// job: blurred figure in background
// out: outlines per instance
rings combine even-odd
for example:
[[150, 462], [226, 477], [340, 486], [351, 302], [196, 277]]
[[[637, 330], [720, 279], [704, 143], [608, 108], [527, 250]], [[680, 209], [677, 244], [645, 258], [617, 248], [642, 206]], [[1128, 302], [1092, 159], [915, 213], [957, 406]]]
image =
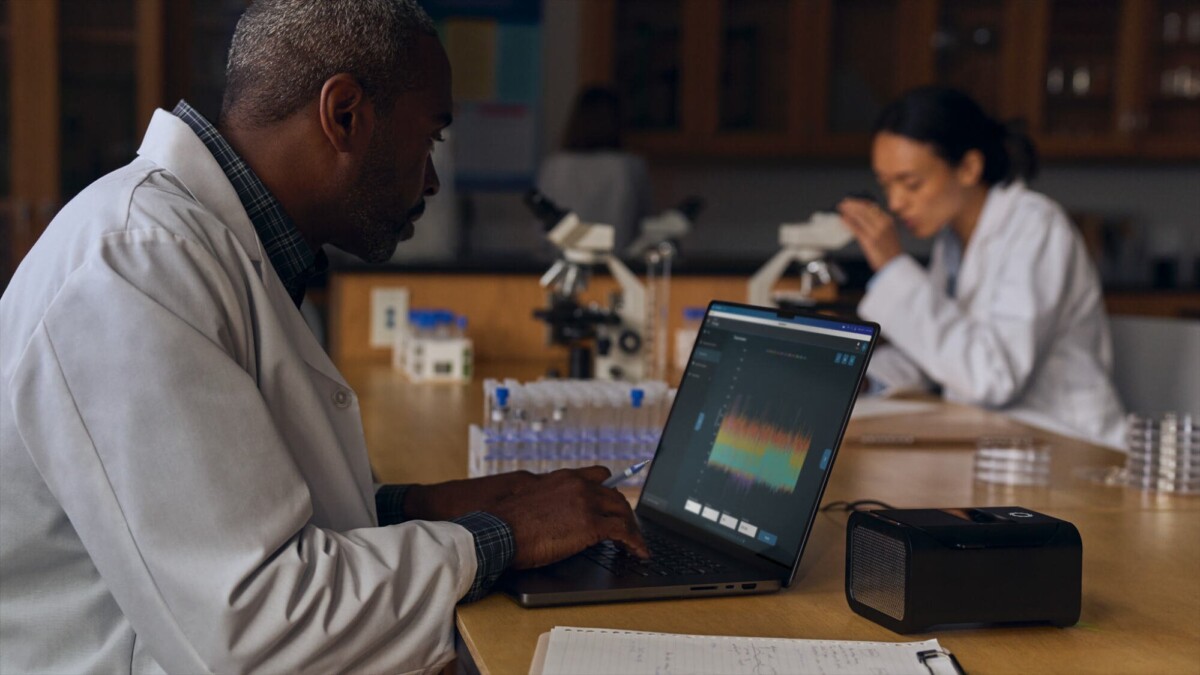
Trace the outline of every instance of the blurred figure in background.
[[651, 213], [651, 191], [646, 164], [643, 159], [622, 149], [620, 100], [611, 88], [591, 87], [582, 91], [577, 98], [565, 132], [561, 151], [551, 155], [543, 161], [536, 180], [538, 189], [560, 207], [573, 211], [585, 222], [611, 224], [615, 231], [615, 251], [622, 251], [637, 236], [641, 219]]
[[[1019, 420], [1055, 431], [1123, 448], [1123, 410], [1111, 380], [1112, 346], [1098, 275], [1075, 228], [1057, 203], [1025, 186], [1037, 170], [1036, 150], [1026, 135], [989, 117], [974, 100], [957, 90], [928, 86], [908, 93], [885, 109], [876, 125], [872, 148], [872, 167], [886, 196], [886, 208], [864, 199], [846, 198], [838, 210], [856, 237], [874, 273], [858, 311], [864, 318], [878, 322], [892, 344], [876, 352], [868, 373], [875, 391], [940, 388], [947, 399], [1003, 410]], [[924, 268], [902, 250], [896, 226], [901, 223], [919, 238], [935, 238], [929, 268]]]

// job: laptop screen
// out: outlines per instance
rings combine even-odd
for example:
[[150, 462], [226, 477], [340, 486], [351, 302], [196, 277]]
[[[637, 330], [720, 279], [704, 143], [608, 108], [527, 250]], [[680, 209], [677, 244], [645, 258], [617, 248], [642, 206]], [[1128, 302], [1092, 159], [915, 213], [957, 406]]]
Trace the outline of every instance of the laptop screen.
[[709, 307], [679, 389], [641, 498], [644, 505], [701, 528], [788, 567], [794, 563], [819, 499], [877, 330], [872, 324], [861, 324], [714, 301]]

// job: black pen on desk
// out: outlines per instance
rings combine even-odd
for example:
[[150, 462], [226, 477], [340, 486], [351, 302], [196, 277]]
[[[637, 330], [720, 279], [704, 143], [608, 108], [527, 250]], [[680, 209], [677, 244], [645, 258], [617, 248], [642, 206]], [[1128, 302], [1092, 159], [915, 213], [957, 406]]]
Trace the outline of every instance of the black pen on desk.
[[649, 464], [651, 460], [645, 460], [629, 467], [620, 474], [612, 475], [601, 484], [604, 487], [612, 488], [617, 486], [640, 471]]

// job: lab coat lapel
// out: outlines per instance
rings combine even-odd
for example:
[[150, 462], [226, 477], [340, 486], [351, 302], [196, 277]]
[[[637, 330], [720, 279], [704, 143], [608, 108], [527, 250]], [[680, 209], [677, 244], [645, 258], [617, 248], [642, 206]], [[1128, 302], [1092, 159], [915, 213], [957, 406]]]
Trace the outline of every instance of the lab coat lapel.
[[990, 189], [978, 225], [963, 253], [956, 285], [956, 299], [967, 306], [980, 289], [980, 285], [989, 278], [986, 267], [990, 265], [1004, 265], [1006, 261], [994, 258], [988, 250], [997, 236], [1001, 236], [1003, 223], [1007, 222], [1019, 195], [1025, 188], [1019, 180], [1006, 187], [995, 186]]
[[254, 263], [261, 271], [264, 252], [259, 239], [232, 185], [209, 150], [185, 122], [167, 111], [159, 109], [155, 111], [138, 154], [162, 167], [179, 179], [196, 200], [215, 213], [230, 230]]
[[171, 113], [160, 109], [155, 112], [138, 154], [164, 168], [181, 181], [197, 201], [215, 213], [222, 223], [226, 225], [251, 259], [268, 291], [273, 306], [285, 309], [279, 313], [288, 326], [290, 339], [308, 364], [327, 377], [348, 388], [343, 378], [311, 333], [272, 266], [266, 261], [261, 242], [234, 188], [208, 149], [187, 124]]
[[294, 302], [271, 265], [266, 265], [263, 276], [272, 305], [278, 307], [288, 306], [290, 310], [278, 312], [285, 325], [288, 335], [294, 346], [308, 365], [345, 388], [351, 389], [316, 339], [311, 330], [305, 322], [301, 313], [294, 308]]

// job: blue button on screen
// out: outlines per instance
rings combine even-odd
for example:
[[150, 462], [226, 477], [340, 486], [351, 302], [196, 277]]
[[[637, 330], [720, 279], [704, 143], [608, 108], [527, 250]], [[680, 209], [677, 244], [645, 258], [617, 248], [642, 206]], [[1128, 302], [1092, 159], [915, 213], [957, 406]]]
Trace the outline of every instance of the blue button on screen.
[[820, 461], [820, 469], [823, 470], [827, 469], [832, 456], [832, 449], [826, 448], [824, 452]]
[[757, 539], [760, 541], [768, 545], [772, 546], [776, 545], [777, 541], [776, 535], [770, 533], [762, 530], [758, 531]]

